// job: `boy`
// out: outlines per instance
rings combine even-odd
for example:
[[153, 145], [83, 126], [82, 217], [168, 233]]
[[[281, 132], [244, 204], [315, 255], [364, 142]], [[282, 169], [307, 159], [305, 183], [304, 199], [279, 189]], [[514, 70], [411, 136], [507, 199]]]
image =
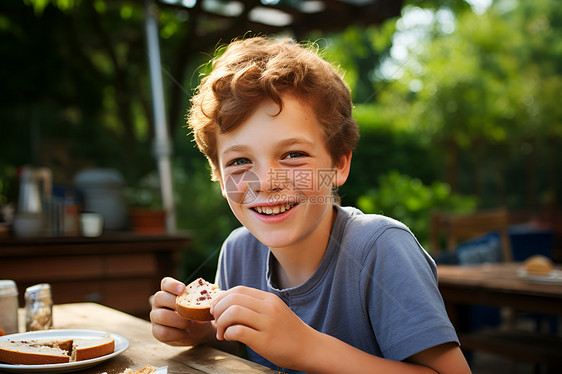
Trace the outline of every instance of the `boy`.
[[351, 155], [358, 139], [357, 125], [353, 119], [350, 92], [337, 70], [312, 51], [289, 40], [274, 40], [259, 37], [231, 43], [222, 56], [214, 61], [213, 70], [202, 82], [191, 108], [188, 121], [199, 147], [209, 160], [214, 180], [218, 180], [223, 194], [236, 217], [243, 225], [226, 239], [220, 255], [216, 281], [221, 289], [228, 290], [215, 301], [211, 310], [216, 320], [207, 324], [184, 320], [174, 310], [175, 296], [183, 291], [184, 285], [171, 277], [162, 280], [162, 290], [155, 295], [151, 317], [154, 337], [173, 345], [215, 344], [221, 342], [239, 342], [246, 345], [249, 359], [285, 372], [330, 373], [470, 373], [469, 368], [460, 350], [455, 332], [448, 318], [437, 287], [435, 265], [406, 226], [391, 219], [376, 215], [365, 215], [353, 208], [341, 208], [333, 191], [345, 182], [350, 170]]

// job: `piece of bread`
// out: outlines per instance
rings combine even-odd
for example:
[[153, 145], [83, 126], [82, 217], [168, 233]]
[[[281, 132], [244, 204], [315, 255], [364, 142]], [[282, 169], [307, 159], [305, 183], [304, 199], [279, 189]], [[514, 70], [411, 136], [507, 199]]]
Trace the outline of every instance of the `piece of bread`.
[[115, 343], [113, 338], [108, 337], [59, 340], [51, 339], [23, 340], [14, 340], [0, 341], [0, 362], [4, 362], [9, 364], [38, 365], [61, 363], [66, 363], [74, 361], [80, 361], [100, 357], [108, 354], [114, 351]]
[[548, 257], [541, 255], [534, 255], [524, 260], [524, 267], [527, 274], [532, 275], [548, 275], [553, 269], [553, 263]]
[[217, 285], [210, 283], [200, 278], [199, 278], [186, 286], [184, 292], [176, 297], [176, 310], [181, 316], [187, 319], [201, 321], [210, 321], [214, 319], [210, 312], [211, 303], [215, 297], [219, 295], [222, 292]]
[[156, 368], [151, 366], [152, 365], [147, 365], [141, 369], [137, 371], [135, 371], [129, 368], [125, 369], [126, 370], [122, 373], [120, 374], [150, 374], [154, 373], [157, 369]]
[[37, 343], [37, 341], [0, 341], [0, 362], [12, 364], [37, 365], [47, 364], [66, 363], [70, 362], [70, 356], [67, 350], [64, 350], [58, 347], [45, 344]]
[[71, 361], [80, 361], [100, 357], [114, 352], [115, 344], [114, 339], [108, 336], [109, 337], [77, 339], [74, 339], [73, 348], [71, 356]]

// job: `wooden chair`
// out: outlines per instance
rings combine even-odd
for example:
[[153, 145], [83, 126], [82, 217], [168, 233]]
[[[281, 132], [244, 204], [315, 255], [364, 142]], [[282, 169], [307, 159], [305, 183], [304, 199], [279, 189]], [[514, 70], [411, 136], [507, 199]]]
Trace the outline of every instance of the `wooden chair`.
[[473, 239], [491, 232], [498, 232], [500, 236], [501, 249], [503, 257], [503, 261], [508, 262], [513, 261], [513, 253], [508, 233], [509, 219], [509, 213], [507, 209], [502, 208], [488, 211], [481, 211], [473, 214], [463, 215], [459, 215], [449, 214], [437, 211], [432, 212], [431, 218], [430, 249], [432, 254], [438, 254], [441, 250], [441, 237], [444, 233], [446, 241], [446, 249], [451, 252], [455, 251], [460, 241]]

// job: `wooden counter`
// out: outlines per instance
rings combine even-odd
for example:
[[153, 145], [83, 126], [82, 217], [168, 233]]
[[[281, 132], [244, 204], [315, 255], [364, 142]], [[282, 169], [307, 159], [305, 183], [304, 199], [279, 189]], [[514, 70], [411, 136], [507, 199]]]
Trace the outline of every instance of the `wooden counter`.
[[178, 269], [180, 252], [188, 249], [191, 238], [189, 234], [166, 235], [140, 235], [128, 232], [109, 232], [98, 238], [72, 237], [59, 237], [24, 239], [4, 238], [0, 240], [0, 279], [13, 279], [18, 285], [20, 306], [24, 307], [24, 293], [26, 288], [37, 283], [51, 283], [54, 303], [95, 302], [147, 319], [150, 309], [148, 298], [159, 289], [160, 281], [164, 276], [176, 276]]

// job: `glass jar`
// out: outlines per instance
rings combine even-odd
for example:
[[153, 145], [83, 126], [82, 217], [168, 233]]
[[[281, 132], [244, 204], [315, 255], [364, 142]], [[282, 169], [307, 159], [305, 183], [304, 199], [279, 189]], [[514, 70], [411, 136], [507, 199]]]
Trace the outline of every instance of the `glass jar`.
[[18, 321], [18, 309], [19, 305], [18, 300], [18, 292], [16, 284], [13, 280], [0, 280], [0, 335], [7, 334], [17, 333], [19, 328]]
[[26, 330], [29, 331], [44, 330], [52, 328], [52, 306], [53, 304], [51, 294], [51, 288], [49, 284], [44, 283], [42, 284], [38, 284], [27, 288], [25, 293], [26, 311]]

